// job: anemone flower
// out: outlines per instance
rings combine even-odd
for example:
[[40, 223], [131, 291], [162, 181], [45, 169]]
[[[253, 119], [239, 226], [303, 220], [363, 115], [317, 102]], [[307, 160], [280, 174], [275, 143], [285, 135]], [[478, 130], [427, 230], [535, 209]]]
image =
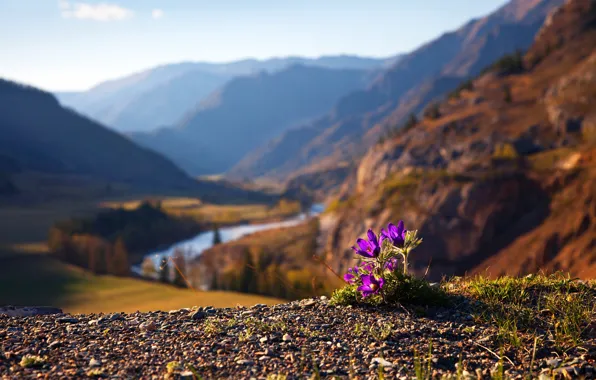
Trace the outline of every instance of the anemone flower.
[[362, 285], [356, 289], [361, 292], [362, 296], [365, 298], [369, 296], [374, 294], [378, 294], [382, 287], [384, 283], [384, 278], [377, 278], [371, 274], [361, 276]]
[[353, 246], [352, 249], [358, 254], [364, 257], [371, 258], [377, 258], [381, 250], [381, 246], [380, 245], [377, 237], [375, 233], [370, 229], [367, 231], [368, 240], [361, 238], [357, 239], [357, 246]]
[[356, 277], [354, 274], [347, 272], [349, 273], [345, 273], [343, 277], [344, 281], [345, 281], [350, 284], [354, 284], [353, 283]]
[[406, 235], [407, 230], [405, 229], [403, 221], [400, 221], [396, 227], [392, 222], [388, 224], [387, 230], [383, 229], [381, 232], [381, 239], [380, 237], [381, 245], [384, 240], [388, 240], [395, 246], [401, 248], [404, 246]]
[[385, 269], [389, 270], [391, 272], [395, 271], [395, 270], [397, 267], [398, 263], [397, 258], [393, 257], [387, 261], [385, 265]]

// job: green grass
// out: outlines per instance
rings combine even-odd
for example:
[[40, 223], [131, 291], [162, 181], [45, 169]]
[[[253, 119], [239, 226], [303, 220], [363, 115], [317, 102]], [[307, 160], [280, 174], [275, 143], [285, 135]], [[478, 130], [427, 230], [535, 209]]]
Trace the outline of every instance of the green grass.
[[581, 345], [587, 325], [596, 318], [596, 285], [592, 282], [582, 282], [560, 274], [546, 275], [531, 275], [519, 278], [513, 277], [503, 277], [493, 280], [480, 276], [467, 280], [454, 280], [446, 285], [451, 291], [467, 296], [478, 302], [476, 309], [480, 320], [498, 326], [500, 342], [516, 347], [521, 347], [528, 336], [532, 339], [536, 337], [539, 331], [545, 331], [547, 336], [551, 336], [557, 349], [564, 350]]

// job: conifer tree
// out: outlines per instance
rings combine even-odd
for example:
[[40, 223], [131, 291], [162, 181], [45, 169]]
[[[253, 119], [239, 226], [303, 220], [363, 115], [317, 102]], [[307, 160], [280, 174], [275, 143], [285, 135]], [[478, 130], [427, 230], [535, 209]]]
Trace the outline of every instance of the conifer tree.
[[170, 281], [169, 268], [169, 264], [167, 256], [161, 259], [161, 261], [159, 269], [159, 281], [163, 283], [169, 283]]
[[221, 243], [222, 241], [221, 235], [219, 230], [217, 226], [217, 224], [214, 228], [213, 244], [214, 246]]
[[120, 238], [118, 238], [115, 243], [112, 256], [110, 262], [111, 262], [112, 272], [111, 274], [118, 276], [128, 276], [130, 273], [130, 264], [127, 250], [123, 240]]

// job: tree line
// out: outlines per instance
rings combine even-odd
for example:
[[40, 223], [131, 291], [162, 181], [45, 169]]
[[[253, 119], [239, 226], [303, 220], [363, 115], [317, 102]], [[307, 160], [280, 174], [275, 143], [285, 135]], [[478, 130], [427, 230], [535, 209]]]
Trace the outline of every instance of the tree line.
[[161, 246], [167, 245], [194, 235], [200, 232], [203, 227], [191, 220], [174, 218], [165, 213], [159, 204], [154, 205], [148, 202], [144, 202], [135, 210], [116, 209], [103, 211], [90, 218], [77, 218], [57, 223], [49, 230], [48, 244], [49, 250], [62, 261], [87, 269], [96, 274], [110, 274], [120, 276], [126, 276], [130, 274], [130, 267], [132, 263], [140, 261], [142, 255]]

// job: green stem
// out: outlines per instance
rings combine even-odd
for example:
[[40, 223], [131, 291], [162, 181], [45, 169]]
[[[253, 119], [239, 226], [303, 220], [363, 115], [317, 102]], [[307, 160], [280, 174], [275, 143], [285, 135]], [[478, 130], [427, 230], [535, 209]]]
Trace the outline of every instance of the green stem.
[[407, 275], [408, 273], [408, 250], [406, 249], [405, 248], [403, 252], [404, 262], [404, 275]]

